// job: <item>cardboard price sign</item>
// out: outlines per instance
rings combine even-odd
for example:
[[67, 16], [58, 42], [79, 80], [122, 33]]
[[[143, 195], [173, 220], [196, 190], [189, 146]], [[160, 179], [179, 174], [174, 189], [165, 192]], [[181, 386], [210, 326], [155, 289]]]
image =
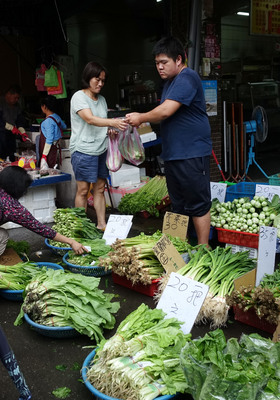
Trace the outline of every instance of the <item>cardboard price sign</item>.
[[185, 265], [185, 262], [180, 254], [170, 240], [166, 235], [163, 235], [153, 248], [153, 250], [156, 256], [167, 273], [173, 272], [177, 272], [179, 269]]
[[189, 217], [184, 215], [174, 213], [170, 212], [166, 212], [164, 216], [162, 232], [163, 233], [171, 235], [173, 237], [178, 237], [184, 240], [186, 239], [187, 231], [188, 229]]
[[166, 314], [166, 318], [176, 318], [184, 323], [181, 327], [182, 331], [186, 334], [190, 332], [197, 316], [207, 295], [209, 288], [207, 285], [201, 283], [176, 273], [172, 272], [168, 282], [164, 290], [158, 303], [157, 308], [162, 309]]

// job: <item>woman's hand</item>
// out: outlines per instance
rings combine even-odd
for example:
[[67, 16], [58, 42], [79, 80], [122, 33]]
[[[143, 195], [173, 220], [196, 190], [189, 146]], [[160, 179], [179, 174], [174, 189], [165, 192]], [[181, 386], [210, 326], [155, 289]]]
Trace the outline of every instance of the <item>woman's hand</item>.
[[112, 139], [114, 139], [119, 133], [119, 131], [112, 128], [108, 128], [108, 136]]
[[74, 241], [70, 244], [74, 252], [79, 255], [79, 254], [83, 254], [84, 252], [88, 252], [88, 250], [80, 243], [75, 240], [72, 240]]
[[127, 129], [128, 125], [128, 123], [123, 119], [118, 118], [114, 118], [113, 120], [112, 118], [112, 123], [111, 125], [112, 127], [117, 129], [121, 131], [123, 131]]

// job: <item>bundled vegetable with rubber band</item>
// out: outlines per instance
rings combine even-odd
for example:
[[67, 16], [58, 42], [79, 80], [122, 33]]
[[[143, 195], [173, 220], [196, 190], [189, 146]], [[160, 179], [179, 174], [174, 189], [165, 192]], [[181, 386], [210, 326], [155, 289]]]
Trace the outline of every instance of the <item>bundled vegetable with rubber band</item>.
[[179, 352], [191, 338], [191, 334], [184, 334], [181, 329], [181, 323], [175, 318], [165, 318], [165, 313], [160, 309], [151, 309], [142, 303], [138, 308], [126, 317], [119, 326], [115, 335], [108, 340], [103, 340], [97, 349], [93, 362], [87, 372], [87, 378], [94, 387], [102, 393], [112, 397], [127, 400], [151, 400], [161, 395], [170, 395], [185, 391], [187, 386], [183, 371], [180, 365]]
[[36, 263], [32, 262], [21, 262], [11, 266], [5, 265], [0, 265], [0, 289], [17, 290], [23, 290], [26, 286], [31, 280], [38, 272], [38, 268]]
[[103, 239], [97, 239], [89, 240], [85, 240], [80, 240], [80, 244], [81, 243], [88, 248], [89, 252], [81, 255], [76, 255], [74, 251], [69, 251], [68, 254], [69, 256], [67, 260], [69, 263], [78, 265], [82, 266], [91, 265], [99, 265], [99, 258], [105, 256], [112, 250], [112, 246], [106, 245], [106, 241]]
[[113, 315], [119, 310], [120, 306], [119, 302], [111, 302], [115, 295], [106, 293], [98, 288], [100, 280], [100, 278], [90, 277], [79, 274], [65, 273], [61, 270], [54, 270], [50, 269], [36, 275], [36, 279], [30, 282], [26, 287], [24, 301], [22, 305], [21, 310], [15, 322], [16, 326], [21, 324], [25, 313], [27, 314], [32, 321], [42, 325], [59, 327], [68, 326], [72, 327], [80, 333], [88, 336], [93, 339], [98, 343], [103, 339], [103, 329], [113, 329], [115, 324], [115, 318]]

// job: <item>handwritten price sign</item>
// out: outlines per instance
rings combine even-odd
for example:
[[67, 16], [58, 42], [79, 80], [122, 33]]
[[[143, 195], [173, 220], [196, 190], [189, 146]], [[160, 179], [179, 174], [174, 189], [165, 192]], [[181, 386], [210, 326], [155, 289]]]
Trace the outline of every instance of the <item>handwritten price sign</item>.
[[273, 198], [276, 194], [280, 196], [280, 186], [266, 185], [256, 184], [255, 193], [255, 195], [259, 196], [263, 196], [267, 198], [271, 202]]
[[172, 271], [168, 282], [164, 290], [158, 303], [157, 308], [162, 309], [166, 314], [166, 318], [176, 318], [183, 323], [182, 330], [185, 334], [190, 333], [196, 318], [204, 301], [209, 289], [208, 286], [176, 273]]
[[275, 260], [276, 247], [277, 235], [277, 228], [264, 226], [260, 226], [259, 237], [258, 258], [257, 265], [256, 282], [256, 286], [258, 285], [265, 274], [271, 274], [274, 272]]
[[127, 236], [130, 230], [131, 229], [133, 216], [131, 215], [110, 215], [107, 223], [105, 231], [103, 237], [106, 241], [106, 244], [111, 245], [117, 239], [125, 239]]
[[212, 182], [210, 183], [211, 193], [211, 198], [212, 200], [216, 198], [221, 202], [224, 202], [225, 200], [226, 192], [227, 188], [227, 184], [225, 183]]

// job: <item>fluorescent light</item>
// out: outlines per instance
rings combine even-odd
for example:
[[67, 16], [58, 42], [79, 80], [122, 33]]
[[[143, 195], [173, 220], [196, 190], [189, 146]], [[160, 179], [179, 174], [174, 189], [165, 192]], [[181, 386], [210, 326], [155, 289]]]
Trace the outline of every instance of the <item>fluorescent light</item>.
[[250, 15], [249, 12], [237, 12], [237, 15], [245, 16], [249, 16]]
[[156, 0], [156, 2], [161, 2], [163, 0]]

